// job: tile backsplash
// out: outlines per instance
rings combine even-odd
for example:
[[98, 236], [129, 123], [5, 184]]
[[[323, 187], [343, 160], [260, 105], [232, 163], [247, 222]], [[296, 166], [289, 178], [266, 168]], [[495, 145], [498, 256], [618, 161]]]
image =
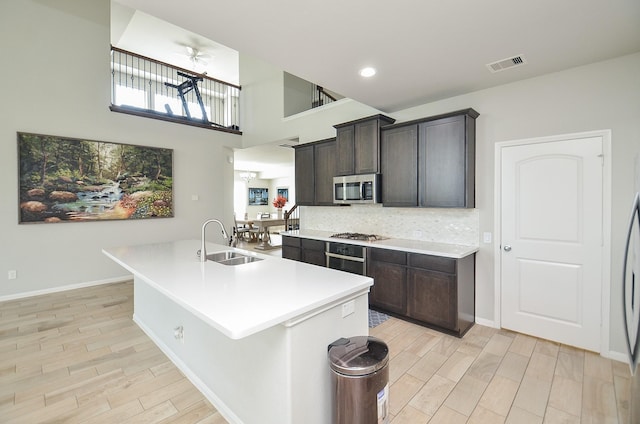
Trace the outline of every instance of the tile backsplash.
[[479, 217], [477, 209], [405, 208], [390, 208], [379, 205], [352, 205], [343, 207], [300, 207], [300, 225], [302, 229], [338, 232], [354, 232], [369, 233], [394, 238], [476, 246], [479, 244]]

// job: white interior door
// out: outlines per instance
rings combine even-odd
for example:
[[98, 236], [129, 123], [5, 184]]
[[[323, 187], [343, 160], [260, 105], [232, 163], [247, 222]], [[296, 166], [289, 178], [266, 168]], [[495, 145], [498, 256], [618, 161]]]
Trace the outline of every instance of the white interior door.
[[603, 138], [598, 136], [510, 146], [503, 148], [501, 158], [501, 327], [593, 351], [600, 351], [603, 230], [602, 226], [603, 196]]

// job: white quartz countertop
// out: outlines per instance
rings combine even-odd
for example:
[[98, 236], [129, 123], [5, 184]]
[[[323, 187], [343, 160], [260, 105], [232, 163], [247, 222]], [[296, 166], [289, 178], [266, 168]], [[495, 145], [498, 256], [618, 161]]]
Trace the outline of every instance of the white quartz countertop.
[[452, 244], [392, 238], [374, 241], [363, 241], [347, 239], [333, 238], [331, 236], [334, 232], [315, 230], [294, 230], [281, 232], [282, 235], [296, 237], [314, 239], [335, 242], [340, 242], [370, 247], [394, 250], [398, 250], [407, 252], [461, 259], [478, 251], [478, 246], [471, 246]]
[[239, 339], [311, 312], [369, 288], [374, 281], [370, 278], [294, 261], [215, 244], [207, 243], [207, 254], [227, 250], [234, 250], [244, 254], [259, 257], [264, 260], [232, 266], [209, 261], [202, 264], [196, 254], [200, 247], [200, 240], [185, 240], [153, 244], [128, 246], [102, 249], [104, 254], [230, 338]]

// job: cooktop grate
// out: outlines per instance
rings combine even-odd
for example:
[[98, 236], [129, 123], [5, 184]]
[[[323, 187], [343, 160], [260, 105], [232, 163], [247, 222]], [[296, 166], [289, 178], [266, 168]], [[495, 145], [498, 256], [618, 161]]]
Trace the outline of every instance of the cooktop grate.
[[332, 235], [331, 237], [334, 238], [349, 239], [354, 240], [371, 241], [382, 240], [386, 238], [379, 235], [373, 234], [355, 233], [347, 232], [342, 233], [337, 233]]

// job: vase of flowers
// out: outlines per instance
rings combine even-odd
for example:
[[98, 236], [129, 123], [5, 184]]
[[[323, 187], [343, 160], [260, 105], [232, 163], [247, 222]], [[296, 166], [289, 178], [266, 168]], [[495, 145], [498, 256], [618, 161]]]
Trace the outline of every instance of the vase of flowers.
[[277, 209], [277, 215], [278, 219], [282, 219], [282, 209], [288, 200], [282, 196], [276, 196], [278, 197], [274, 198], [273, 204]]

